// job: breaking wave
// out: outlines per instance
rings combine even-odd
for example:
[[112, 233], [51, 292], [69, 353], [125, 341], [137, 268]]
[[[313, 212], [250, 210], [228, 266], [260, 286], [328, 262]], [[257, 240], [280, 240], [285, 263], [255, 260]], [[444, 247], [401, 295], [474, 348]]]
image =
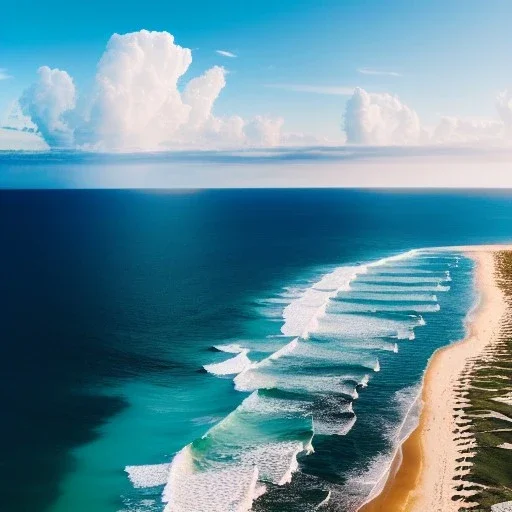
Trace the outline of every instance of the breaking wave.
[[237, 374], [243, 371], [251, 365], [251, 361], [246, 354], [250, 351], [246, 349], [242, 349], [237, 355], [229, 359], [222, 362], [213, 364], [205, 365], [202, 367], [208, 372], [217, 375], [232, 375]]
[[[198, 439], [177, 453], [169, 465], [130, 466], [125, 469], [135, 487], [164, 485], [165, 512], [243, 512], [251, 510], [254, 501], [265, 493], [268, 486], [282, 486], [292, 481], [293, 473], [299, 470], [299, 454], [307, 455], [313, 451], [314, 436], [346, 436], [358, 420], [353, 405], [378, 372], [385, 372], [385, 361], [379, 354], [388, 353], [388, 357], [399, 352], [399, 345], [415, 339], [415, 330], [426, 324], [425, 316], [440, 311], [437, 295], [449, 291], [450, 274], [445, 269], [451, 259], [438, 266], [436, 259], [415, 250], [371, 263], [339, 267], [325, 274], [316, 282], [305, 288], [287, 288], [275, 297], [257, 301], [257, 308], [272, 308], [269, 318], [275, 317], [275, 307], [281, 308], [282, 320], [281, 335], [270, 339], [240, 341], [215, 345], [215, 350], [235, 355], [224, 361], [204, 365], [205, 371], [218, 376], [232, 375], [235, 389], [249, 394], [235, 410]], [[323, 509], [331, 497], [331, 491], [318, 506]]]

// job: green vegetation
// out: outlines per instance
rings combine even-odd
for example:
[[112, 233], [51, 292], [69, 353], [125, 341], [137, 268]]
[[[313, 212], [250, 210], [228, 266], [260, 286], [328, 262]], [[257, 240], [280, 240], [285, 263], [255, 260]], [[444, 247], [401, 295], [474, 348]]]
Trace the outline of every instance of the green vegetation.
[[[461, 403], [460, 417], [460, 432], [465, 434], [460, 443], [461, 453], [461, 468], [470, 471], [460, 477], [460, 485], [456, 486], [457, 495], [452, 498], [466, 503], [460, 510], [489, 511], [493, 504], [512, 500], [512, 450], [498, 447], [501, 445], [512, 444], [512, 406], [510, 400], [512, 396], [512, 252], [504, 251], [495, 255], [497, 281], [505, 295], [508, 306], [508, 313], [502, 320], [498, 341], [489, 346], [480, 356], [468, 363], [463, 379], [469, 379], [469, 386], [462, 386], [459, 391]], [[470, 445], [466, 452], [464, 444]]]

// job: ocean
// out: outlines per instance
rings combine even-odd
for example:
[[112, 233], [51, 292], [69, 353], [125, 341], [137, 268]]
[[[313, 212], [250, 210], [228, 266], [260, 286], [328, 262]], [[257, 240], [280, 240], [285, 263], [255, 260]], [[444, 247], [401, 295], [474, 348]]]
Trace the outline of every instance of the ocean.
[[456, 251], [435, 251], [440, 246], [512, 241], [512, 193], [507, 191], [316, 190], [0, 190], [0, 319], [2, 328], [1, 357], [0, 487], [3, 510], [54, 512], [238, 512], [353, 511], [382, 484], [390, 461], [400, 441], [414, 428], [419, 408], [418, 394], [423, 372], [434, 350], [464, 337], [468, 317], [477, 302], [472, 262]]

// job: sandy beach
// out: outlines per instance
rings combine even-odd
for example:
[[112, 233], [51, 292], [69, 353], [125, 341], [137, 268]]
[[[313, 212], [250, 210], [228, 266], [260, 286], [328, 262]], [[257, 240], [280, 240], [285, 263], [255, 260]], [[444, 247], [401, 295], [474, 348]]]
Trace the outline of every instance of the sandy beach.
[[512, 250], [512, 246], [495, 246], [450, 247], [450, 251], [459, 250], [474, 260], [476, 264], [476, 282], [480, 295], [480, 301], [469, 326], [467, 338], [439, 350], [432, 356], [425, 374], [422, 392], [423, 405], [418, 427], [404, 443], [395, 457], [382, 492], [358, 510], [362, 512], [384, 511], [389, 512], [456, 512], [465, 506], [475, 505], [461, 500], [468, 499], [477, 492], [458, 485], [471, 468], [475, 439], [465, 426], [471, 422], [465, 414], [463, 408], [468, 402], [466, 397], [468, 384], [467, 373], [474, 360], [478, 358], [498, 340], [501, 320], [507, 308], [504, 295], [495, 278], [495, 255], [497, 251]]

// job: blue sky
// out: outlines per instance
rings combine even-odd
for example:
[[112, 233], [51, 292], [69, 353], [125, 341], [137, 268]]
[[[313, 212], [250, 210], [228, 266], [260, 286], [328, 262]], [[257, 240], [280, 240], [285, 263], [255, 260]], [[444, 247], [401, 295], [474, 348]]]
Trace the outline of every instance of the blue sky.
[[[64, 69], [73, 77], [79, 91], [90, 88], [98, 61], [111, 34], [145, 29], [171, 32], [177, 44], [193, 49], [193, 62], [186, 76], [197, 76], [215, 64], [225, 66], [228, 72], [227, 83], [215, 104], [215, 113], [223, 116], [235, 114], [247, 118], [260, 114], [284, 118], [286, 130], [331, 137], [339, 137], [342, 112], [348, 96], [289, 90], [268, 85], [323, 87], [348, 87], [361, 86], [370, 92], [390, 92], [415, 109], [425, 124], [435, 124], [441, 115], [495, 118], [494, 99], [497, 93], [512, 84], [510, 21], [512, 17], [512, 2], [507, 0], [429, 1], [399, 1], [281, 0], [196, 2], [152, 1], [145, 4], [131, 0], [106, 2], [97, 0], [81, 3], [56, 0], [41, 2], [21, 0], [3, 6], [0, 22], [0, 65], [11, 78], [0, 80], [0, 113], [35, 80], [37, 68], [42, 65]], [[402, 76], [372, 75], [357, 72], [361, 68], [398, 73]], [[219, 49], [236, 53], [236, 58], [223, 57], [214, 52]]]

